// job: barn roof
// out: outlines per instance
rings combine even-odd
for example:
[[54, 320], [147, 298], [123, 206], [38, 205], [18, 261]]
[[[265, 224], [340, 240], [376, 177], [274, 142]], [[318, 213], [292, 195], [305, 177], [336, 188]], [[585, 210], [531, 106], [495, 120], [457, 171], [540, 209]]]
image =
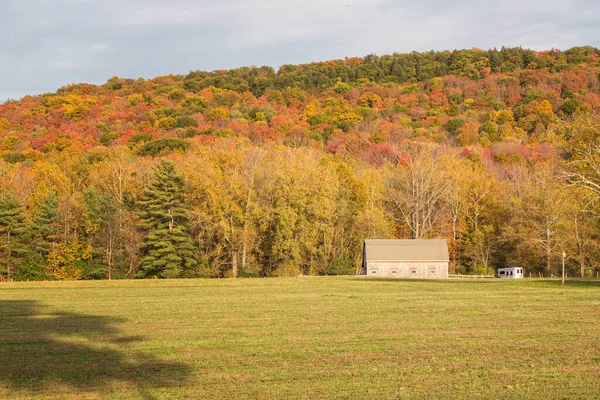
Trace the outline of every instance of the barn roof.
[[367, 239], [365, 242], [365, 261], [406, 261], [423, 262], [427, 261], [444, 262], [449, 262], [448, 247], [445, 239]]

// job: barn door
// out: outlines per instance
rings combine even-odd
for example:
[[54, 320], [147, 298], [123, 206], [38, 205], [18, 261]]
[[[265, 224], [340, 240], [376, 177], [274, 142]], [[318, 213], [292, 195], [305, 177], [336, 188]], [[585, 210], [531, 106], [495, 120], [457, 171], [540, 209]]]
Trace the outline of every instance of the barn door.
[[408, 278], [409, 276], [408, 266], [406, 265], [402, 265], [400, 269], [399, 277], [404, 278]]

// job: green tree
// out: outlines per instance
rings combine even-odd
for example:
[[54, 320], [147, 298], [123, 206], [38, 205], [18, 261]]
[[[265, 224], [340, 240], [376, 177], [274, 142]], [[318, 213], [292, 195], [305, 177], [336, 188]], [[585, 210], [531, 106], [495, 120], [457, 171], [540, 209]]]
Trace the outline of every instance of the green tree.
[[46, 277], [44, 271], [47, 264], [47, 260], [52, 248], [52, 245], [58, 241], [59, 225], [57, 220], [58, 210], [58, 199], [54, 193], [50, 193], [45, 197], [43, 202], [38, 207], [37, 212], [37, 216], [33, 219], [30, 230], [31, 234], [31, 243], [33, 251], [28, 259], [28, 262], [21, 268], [20, 275], [20, 279], [25, 279], [38, 280]]
[[50, 243], [57, 241], [58, 227], [57, 219], [58, 207], [58, 200], [55, 195], [52, 193], [46, 196], [43, 203], [39, 206], [38, 213], [31, 226], [32, 242], [35, 251], [42, 255], [45, 259], [50, 251]]
[[85, 193], [85, 198], [88, 209], [89, 217], [93, 224], [97, 227], [97, 231], [93, 237], [94, 248], [102, 248], [102, 259], [94, 269], [90, 275], [94, 275], [98, 277], [107, 277], [110, 281], [113, 276], [115, 264], [115, 260], [119, 255], [121, 249], [119, 245], [121, 240], [121, 216], [118, 202], [112, 196], [102, 194], [93, 190]]
[[28, 230], [25, 221], [25, 216], [21, 205], [12, 192], [4, 192], [0, 198], [0, 273], [6, 277], [9, 281], [13, 280], [15, 274], [21, 265], [29, 250], [27, 243]]
[[194, 275], [194, 268], [197, 264], [197, 249], [185, 226], [189, 219], [189, 212], [184, 204], [185, 190], [183, 178], [177, 174], [173, 163], [162, 159], [154, 169], [153, 179], [145, 189], [143, 198], [140, 202], [142, 210], [140, 217], [143, 224], [148, 231], [144, 239], [142, 246], [143, 257], [139, 277], [149, 277], [174, 278]]

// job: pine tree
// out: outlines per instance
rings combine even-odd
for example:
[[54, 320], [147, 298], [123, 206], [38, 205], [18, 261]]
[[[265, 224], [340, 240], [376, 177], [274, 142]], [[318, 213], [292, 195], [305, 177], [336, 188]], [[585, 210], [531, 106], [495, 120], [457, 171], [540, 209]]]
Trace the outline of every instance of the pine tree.
[[34, 217], [30, 227], [30, 237], [31, 241], [26, 259], [15, 278], [19, 280], [40, 280], [48, 278], [46, 271], [48, 256], [51, 250], [53, 244], [58, 242], [59, 227], [57, 219], [58, 211], [58, 199], [54, 193], [50, 193], [44, 198], [44, 202], [40, 204]]
[[4, 192], [0, 198], [0, 271], [9, 281], [13, 280], [14, 275], [29, 251], [27, 244], [27, 238], [28, 232], [22, 207], [12, 192]]
[[37, 216], [34, 220], [31, 227], [32, 238], [32, 242], [35, 252], [42, 256], [45, 261], [50, 251], [51, 243], [57, 242], [58, 228], [57, 218], [58, 210], [58, 201], [55, 195], [51, 193], [46, 196], [43, 203], [39, 207]]
[[170, 162], [161, 160], [154, 170], [154, 178], [144, 191], [144, 195], [140, 203], [142, 210], [140, 216], [143, 223], [148, 232], [144, 239], [142, 246], [143, 257], [139, 277], [149, 277], [174, 278], [193, 275], [194, 269], [197, 263], [197, 249], [185, 226], [189, 219], [189, 212], [184, 203], [185, 189], [183, 178], [176, 173], [174, 165]]

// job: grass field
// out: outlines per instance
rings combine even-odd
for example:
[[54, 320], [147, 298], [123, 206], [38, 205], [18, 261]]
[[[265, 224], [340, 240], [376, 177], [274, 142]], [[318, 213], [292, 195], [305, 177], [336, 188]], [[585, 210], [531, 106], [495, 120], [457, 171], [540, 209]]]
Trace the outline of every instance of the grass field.
[[538, 280], [506, 281], [424, 281], [382, 280], [346, 277], [281, 279], [133, 281], [10, 283], [0, 284], [0, 398], [208, 398], [215, 399], [346, 398], [600, 398], [600, 280], [571, 281], [563, 288], [558, 281]]

